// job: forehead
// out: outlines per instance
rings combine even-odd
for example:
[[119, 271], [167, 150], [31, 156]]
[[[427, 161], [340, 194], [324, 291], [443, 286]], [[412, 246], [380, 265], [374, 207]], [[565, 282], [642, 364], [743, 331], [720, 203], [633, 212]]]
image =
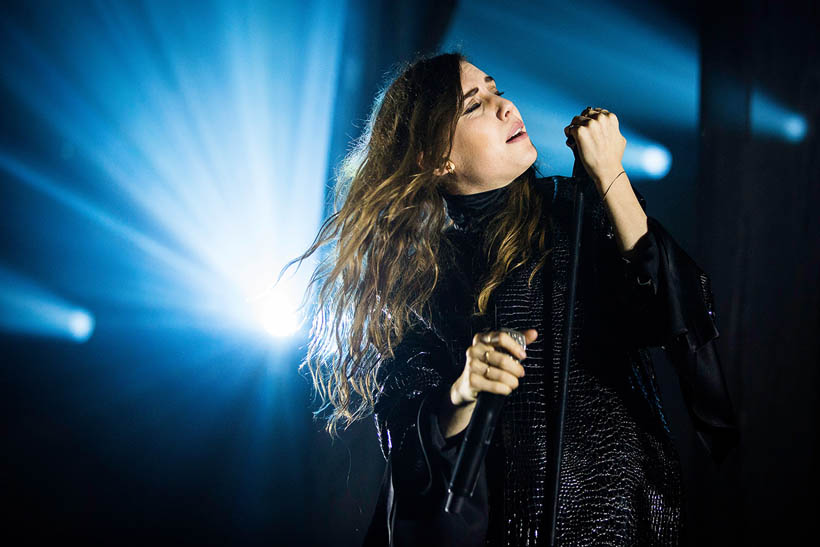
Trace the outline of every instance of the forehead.
[[[463, 62], [461, 65], [461, 80], [464, 93], [474, 87], [482, 87], [488, 75], [474, 65], [468, 62]], [[493, 85], [492, 80], [487, 85]]]

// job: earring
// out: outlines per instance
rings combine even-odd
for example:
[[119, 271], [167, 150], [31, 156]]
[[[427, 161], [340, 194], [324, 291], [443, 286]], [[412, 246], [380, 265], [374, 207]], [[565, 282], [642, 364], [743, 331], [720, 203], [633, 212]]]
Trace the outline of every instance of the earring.
[[446, 169], [449, 174], [453, 174], [455, 167], [454, 163], [450, 160], [447, 160]]

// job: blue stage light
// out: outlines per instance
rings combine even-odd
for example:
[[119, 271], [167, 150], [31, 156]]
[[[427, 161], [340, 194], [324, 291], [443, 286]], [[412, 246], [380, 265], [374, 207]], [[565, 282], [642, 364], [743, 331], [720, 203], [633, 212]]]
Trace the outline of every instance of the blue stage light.
[[666, 176], [671, 169], [672, 159], [670, 151], [664, 146], [650, 142], [633, 135], [627, 138], [628, 143], [624, 153], [623, 164], [625, 169], [631, 178], [639, 178], [660, 179]]
[[67, 322], [69, 331], [78, 342], [85, 342], [90, 336], [94, 329], [94, 318], [87, 312], [80, 310], [76, 310], [69, 313]]
[[795, 143], [801, 142], [807, 134], [808, 126], [806, 119], [801, 115], [778, 103], [760, 89], [755, 88], [752, 93], [750, 106], [751, 114], [751, 128], [754, 133], [779, 138]]
[[793, 115], [786, 118], [783, 124], [784, 132], [788, 140], [795, 142], [801, 142], [806, 135], [808, 126], [806, 120], [802, 117], [798, 115]]
[[63, 338], [82, 343], [89, 339], [94, 329], [94, 318], [89, 312], [72, 304], [41, 285], [5, 267], [0, 267], [0, 329], [7, 332], [37, 336]]
[[[11, 26], [0, 29], [15, 51], [0, 62], [0, 77], [37, 125], [43, 142], [57, 143], [52, 158], [0, 149], [0, 171], [42, 196], [49, 211], [61, 211], [43, 235], [53, 240], [39, 248], [45, 263], [57, 256], [71, 265], [93, 263], [91, 277], [86, 267], [62, 267], [60, 282], [67, 286], [81, 286], [91, 300], [127, 306], [123, 317], [153, 318], [152, 325], [259, 331], [260, 320], [269, 333], [297, 332], [299, 323], [290, 312], [290, 295], [302, 295], [310, 272], [307, 265], [299, 270], [284, 296], [275, 291], [254, 308], [245, 299], [269, 287], [284, 264], [307, 249], [321, 222], [327, 181], [329, 141], [347, 2], [313, 0], [297, 3], [216, 1], [212, 2], [96, 4], [83, 7], [55, 5], [52, 17], [70, 20], [70, 34], [47, 41]], [[94, 330], [93, 317], [74, 315], [69, 331], [79, 339]], [[70, 245], [73, 254], [64, 253], [63, 234], [71, 234], [84, 245]]]

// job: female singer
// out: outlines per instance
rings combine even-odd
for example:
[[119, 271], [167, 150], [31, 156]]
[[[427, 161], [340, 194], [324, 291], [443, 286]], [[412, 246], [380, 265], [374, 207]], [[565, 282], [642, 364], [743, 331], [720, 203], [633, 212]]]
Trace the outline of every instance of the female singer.
[[[573, 204], [572, 185], [582, 178], [536, 176], [537, 152], [526, 131], [526, 121], [492, 78], [457, 53], [422, 58], [404, 66], [376, 102], [367, 129], [338, 174], [336, 208], [299, 262], [327, 243], [331, 249], [314, 273], [309, 287], [320, 286], [309, 351], [302, 365], [310, 370], [315, 387], [329, 411], [328, 432], [374, 413], [380, 446], [387, 463], [380, 499], [365, 543], [369, 545], [539, 545], [545, 543], [556, 382], [567, 303], [569, 227]], [[558, 545], [678, 545], [683, 521], [679, 460], [659, 397], [648, 346], [663, 346], [675, 363], [689, 411], [699, 435], [718, 460], [732, 444], [732, 414], [714, 345], [717, 335], [709, 279], [654, 218], [646, 216], [644, 199], [633, 188], [621, 162], [626, 144], [615, 113], [588, 106], [564, 129], [567, 142], [588, 177], [577, 289], [556, 533]], [[444, 512], [448, 482], [477, 397], [483, 391], [507, 396], [473, 495], [459, 515]], [[513, 328], [526, 334], [526, 351], [499, 328]]]

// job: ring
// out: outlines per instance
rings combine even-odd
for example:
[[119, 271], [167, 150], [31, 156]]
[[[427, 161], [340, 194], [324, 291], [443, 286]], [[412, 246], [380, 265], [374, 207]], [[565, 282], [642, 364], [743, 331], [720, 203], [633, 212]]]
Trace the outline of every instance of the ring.
[[490, 350], [486, 350], [484, 353], [484, 361], [489, 364], [488, 358], [488, 354]]
[[488, 372], [490, 368], [490, 367], [489, 363], [487, 367], [485, 370], [484, 374], [483, 374], [485, 378], [489, 378], [488, 376]]

